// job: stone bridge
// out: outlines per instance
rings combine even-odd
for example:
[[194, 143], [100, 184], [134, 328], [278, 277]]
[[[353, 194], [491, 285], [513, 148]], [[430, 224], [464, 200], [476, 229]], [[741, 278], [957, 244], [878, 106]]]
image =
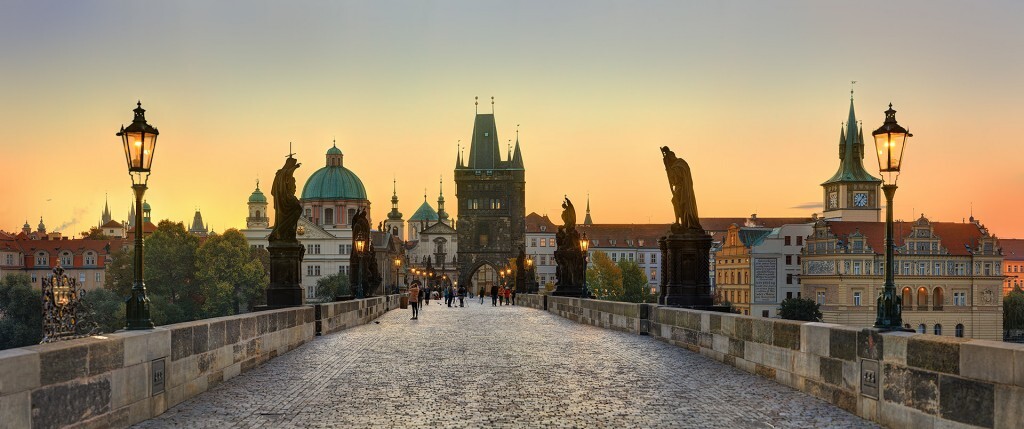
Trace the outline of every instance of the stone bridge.
[[412, 322], [408, 311], [394, 309], [397, 297], [383, 297], [220, 318], [0, 352], [0, 427], [283, 427], [699, 427], [748, 428], [875, 427], [1020, 427], [1024, 418], [1024, 346], [910, 333], [882, 334], [835, 325], [792, 322], [647, 305], [528, 295], [520, 297], [520, 305], [495, 307], [472, 300], [465, 308], [449, 308], [433, 302]]

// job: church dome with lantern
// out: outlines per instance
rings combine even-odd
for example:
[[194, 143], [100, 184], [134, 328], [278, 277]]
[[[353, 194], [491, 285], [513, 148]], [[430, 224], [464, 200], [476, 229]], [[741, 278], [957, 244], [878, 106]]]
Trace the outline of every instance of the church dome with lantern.
[[343, 155], [341, 150], [335, 145], [326, 152], [326, 165], [312, 174], [306, 182], [301, 195], [302, 201], [313, 201], [318, 200], [323, 201], [349, 199], [367, 200], [364, 185], [357, 175], [343, 166]]

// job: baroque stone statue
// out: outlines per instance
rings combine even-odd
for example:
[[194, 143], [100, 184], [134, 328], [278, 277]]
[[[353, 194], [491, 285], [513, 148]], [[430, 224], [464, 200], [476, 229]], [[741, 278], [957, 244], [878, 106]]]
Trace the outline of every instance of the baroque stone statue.
[[586, 268], [584, 256], [579, 246], [580, 234], [575, 225], [576, 217], [574, 207], [570, 200], [566, 197], [562, 205], [563, 211], [561, 215], [564, 225], [558, 227], [556, 234], [556, 250], [554, 254], [556, 265], [556, 274], [557, 282], [556, 289], [552, 294], [560, 296], [579, 296], [583, 293], [582, 286]]
[[690, 168], [685, 160], [676, 157], [673, 151], [666, 146], [661, 149], [670, 187], [675, 215], [673, 230], [703, 230], [700, 224], [694, 192]]
[[277, 171], [271, 190], [274, 203], [275, 215], [274, 227], [268, 239], [269, 243], [280, 242], [297, 243], [296, 234], [297, 223], [302, 213], [302, 207], [296, 195], [296, 181], [294, 177], [294, 171], [301, 166], [294, 157], [289, 156], [282, 168]]

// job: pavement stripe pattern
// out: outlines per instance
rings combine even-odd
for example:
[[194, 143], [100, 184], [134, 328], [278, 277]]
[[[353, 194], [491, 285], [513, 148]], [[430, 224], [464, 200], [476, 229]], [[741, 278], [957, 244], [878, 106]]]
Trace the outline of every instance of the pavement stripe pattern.
[[449, 308], [433, 301], [414, 322], [409, 311], [393, 310], [372, 323], [316, 339], [245, 374], [235, 377], [153, 419], [140, 423], [137, 428], [373, 428], [802, 428], [854, 428], [878, 426], [806, 394], [677, 347], [646, 337], [582, 325], [539, 310], [514, 306], [493, 306], [470, 300], [465, 308]]

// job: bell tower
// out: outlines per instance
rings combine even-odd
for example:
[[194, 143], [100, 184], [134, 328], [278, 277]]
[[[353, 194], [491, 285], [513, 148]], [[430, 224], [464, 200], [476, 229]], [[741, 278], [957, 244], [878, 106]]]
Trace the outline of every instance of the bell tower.
[[248, 199], [248, 209], [249, 213], [246, 221], [247, 229], [264, 229], [269, 228], [269, 216], [267, 210], [268, 203], [266, 198], [259, 187], [259, 179], [256, 183], [256, 188]]
[[863, 159], [865, 155], [863, 130], [859, 128], [854, 110], [853, 95], [851, 90], [850, 108], [847, 122], [841, 130], [839, 142], [839, 154], [840, 164], [836, 173], [828, 180], [822, 184], [823, 194], [824, 219], [828, 220], [880, 222], [880, 199], [882, 195], [880, 190], [881, 180], [868, 173], [863, 166]]

